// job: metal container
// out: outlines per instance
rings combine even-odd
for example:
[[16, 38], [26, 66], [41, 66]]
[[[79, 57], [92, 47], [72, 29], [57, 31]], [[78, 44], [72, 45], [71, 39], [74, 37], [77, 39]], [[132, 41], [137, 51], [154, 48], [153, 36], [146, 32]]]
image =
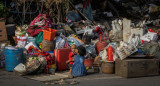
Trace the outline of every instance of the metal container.
[[5, 67], [7, 71], [13, 71], [16, 66], [20, 63], [23, 62], [23, 51], [22, 47], [21, 49], [13, 47], [6, 47], [5, 50]]
[[115, 71], [115, 67], [114, 62], [103, 62], [101, 66], [101, 69], [103, 73], [108, 74], [113, 74]]

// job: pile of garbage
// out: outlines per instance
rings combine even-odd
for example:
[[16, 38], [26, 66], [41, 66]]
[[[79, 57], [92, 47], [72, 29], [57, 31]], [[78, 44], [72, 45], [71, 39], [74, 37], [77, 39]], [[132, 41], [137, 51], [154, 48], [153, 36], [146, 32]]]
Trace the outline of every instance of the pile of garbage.
[[[12, 52], [9, 50], [14, 50], [18, 53], [16, 58], [21, 58], [24, 60], [17, 63], [21, 63], [14, 67], [14, 71], [16, 71], [23, 75], [34, 73], [54, 73], [57, 68], [57, 64], [56, 51], [58, 49], [69, 49], [73, 43], [77, 46], [83, 45], [86, 49], [87, 55], [86, 53], [85, 59], [94, 60], [89, 65], [97, 64], [100, 62], [114, 62], [117, 58], [124, 59], [130, 57], [140, 57], [153, 56], [156, 58], [160, 59], [160, 35], [158, 29], [153, 29], [148, 27], [148, 21], [140, 19], [138, 21], [134, 21], [126, 18], [114, 18], [107, 20], [103, 21], [103, 23], [98, 21], [92, 22], [93, 18], [92, 14], [89, 14], [90, 10], [90, 4], [86, 10], [87, 19], [82, 18], [81, 13], [73, 11], [69, 11], [66, 17], [66, 23], [62, 23], [56, 24], [52, 22], [50, 16], [46, 14], [39, 14], [36, 18], [31, 21], [29, 25], [17, 26], [16, 29], [14, 38], [16, 45], [11, 47], [6, 46], [6, 48], [1, 49], [0, 53], [5, 51]], [[139, 7], [135, 7], [122, 3], [124, 7], [131, 6], [137, 12], [142, 13], [146, 13], [141, 11]], [[158, 9], [156, 5], [151, 4], [149, 7], [149, 13], [156, 12], [158, 10], [152, 10], [152, 8]], [[9, 65], [6, 59], [8, 53], [5, 53], [5, 57], [6, 67]], [[61, 64], [68, 65], [63, 61]], [[22, 52], [18, 52], [19, 49], [22, 49]], [[113, 0], [118, 2], [120, 4], [119, 0]], [[23, 53], [23, 55], [19, 55], [19, 53]], [[8, 71], [13, 71], [9, 68]], [[146, 5], [142, 5], [143, 8]], [[134, 3], [129, 3], [132, 4]], [[132, 11], [134, 10], [129, 10]], [[87, 64], [89, 63], [84, 63]]]

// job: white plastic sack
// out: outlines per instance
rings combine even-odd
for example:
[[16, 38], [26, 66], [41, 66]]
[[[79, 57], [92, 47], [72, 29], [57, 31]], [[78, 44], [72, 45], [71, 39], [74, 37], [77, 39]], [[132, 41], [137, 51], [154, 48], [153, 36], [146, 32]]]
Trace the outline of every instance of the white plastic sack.
[[39, 49], [35, 42], [31, 42], [25, 46], [25, 49], [29, 50], [27, 49], [31, 46], [32, 46], [38, 49]]
[[105, 49], [101, 52], [103, 52], [102, 55], [102, 60], [105, 61], [106, 61], [108, 57], [107, 54], [107, 50]]
[[123, 34], [121, 28], [121, 22], [118, 21], [120, 20], [116, 20], [112, 21], [112, 30], [110, 32], [109, 37], [110, 37], [112, 41], [119, 41], [123, 39]]
[[62, 42], [62, 38], [60, 37], [56, 37], [55, 41], [56, 43], [56, 49], [58, 49], [60, 44], [60, 41], [62, 44], [61, 40]]
[[131, 30], [131, 34], [141, 35], [139, 36], [141, 37], [148, 32], [145, 31], [148, 29], [144, 28], [134, 28], [132, 29]]
[[14, 69], [14, 71], [21, 73], [25, 73], [26, 71], [26, 66], [23, 64], [21, 63], [17, 65]]
[[26, 36], [20, 37], [22, 36], [17, 36], [17, 40], [18, 44], [17, 42], [17, 47], [24, 48], [26, 44], [27, 37]]
[[140, 37], [137, 35], [131, 34], [131, 35], [129, 39], [128, 43], [135, 46], [139, 46], [138, 45], [140, 42]]
[[92, 35], [93, 31], [93, 29], [92, 29], [87, 26], [86, 26], [84, 34], [87, 33], [89, 34], [87, 35]]
[[59, 42], [58, 43], [56, 47], [56, 49], [63, 48], [65, 44], [65, 40], [63, 39]]
[[60, 34], [60, 37], [56, 37], [56, 41], [55, 39], [56, 43], [56, 49], [64, 48], [65, 43], [67, 42], [67, 38], [62, 34]]

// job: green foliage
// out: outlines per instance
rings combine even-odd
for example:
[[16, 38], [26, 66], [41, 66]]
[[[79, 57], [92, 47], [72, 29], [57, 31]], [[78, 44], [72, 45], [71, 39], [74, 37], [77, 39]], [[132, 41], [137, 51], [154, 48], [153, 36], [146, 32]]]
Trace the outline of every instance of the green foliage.
[[9, 13], [6, 7], [4, 6], [2, 2], [0, 2], [0, 18], [4, 18], [8, 16], [9, 14]]

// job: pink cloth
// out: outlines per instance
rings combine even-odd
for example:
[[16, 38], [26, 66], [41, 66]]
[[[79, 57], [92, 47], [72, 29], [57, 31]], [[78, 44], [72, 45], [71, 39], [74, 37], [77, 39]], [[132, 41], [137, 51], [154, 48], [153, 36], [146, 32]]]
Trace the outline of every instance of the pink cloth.
[[35, 26], [35, 23], [37, 23], [41, 21], [42, 23], [42, 25], [37, 26], [43, 28], [53, 27], [52, 26], [52, 22], [49, 17], [45, 14], [39, 14], [30, 24], [30, 26]]

